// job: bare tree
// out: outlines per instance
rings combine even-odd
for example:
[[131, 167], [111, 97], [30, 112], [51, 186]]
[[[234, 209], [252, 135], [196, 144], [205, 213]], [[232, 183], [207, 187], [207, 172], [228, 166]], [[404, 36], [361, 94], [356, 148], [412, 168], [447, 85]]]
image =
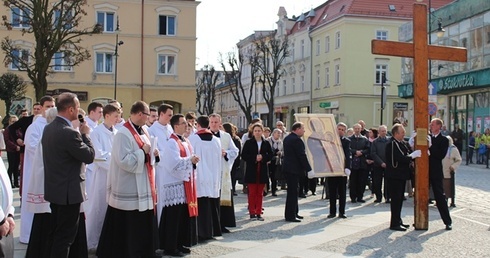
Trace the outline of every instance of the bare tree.
[[[250, 124], [253, 118], [252, 115], [252, 97], [254, 93], [257, 71], [257, 56], [249, 53], [238, 53], [238, 59], [235, 52], [229, 52], [226, 60], [221, 60], [222, 67], [226, 74], [225, 81], [230, 87], [230, 92], [244, 114], [248, 124]], [[243, 84], [242, 78], [243, 70], [249, 68], [250, 68], [250, 77], [251, 79], [250, 84], [246, 85]], [[226, 64], [230, 67], [231, 71], [226, 72]]]
[[258, 79], [262, 86], [262, 94], [268, 108], [268, 126], [272, 128], [274, 125], [274, 100], [276, 88], [282, 75], [282, 69], [285, 58], [289, 56], [289, 43], [287, 37], [281, 38], [275, 38], [275, 32], [267, 36], [260, 38], [255, 42], [257, 67], [260, 74], [259, 73]]
[[[59, 67], [73, 67], [90, 58], [90, 54], [88, 50], [80, 46], [82, 40], [82, 36], [101, 32], [102, 25], [96, 24], [88, 28], [79, 28], [82, 18], [88, 14], [83, 8], [87, 6], [87, 0], [61, 0], [57, 1], [47, 0], [4, 0], [4, 5], [10, 10], [11, 16], [11, 20], [5, 15], [2, 16], [4, 26], [10, 31], [14, 27], [22, 28], [22, 34], [32, 34], [35, 41], [33, 53], [27, 49], [23, 49], [17, 42], [8, 37], [4, 38], [1, 44], [2, 49], [6, 55], [4, 59], [5, 66], [11, 64], [18, 70], [27, 72], [27, 75], [34, 85], [37, 101], [46, 93], [48, 83], [46, 78], [55, 64]], [[56, 62], [52, 60], [56, 53], [61, 53], [55, 57], [62, 62]]]
[[208, 115], [214, 113], [216, 99], [215, 95], [216, 91], [216, 84], [219, 77], [219, 74], [212, 65], [206, 65], [201, 70], [198, 76], [196, 84], [196, 97], [197, 111], [202, 115]]
[[9, 115], [9, 111], [12, 105], [13, 101], [17, 100], [25, 96], [27, 85], [23, 79], [23, 78], [13, 73], [4, 73], [0, 78], [0, 100], [4, 100], [7, 113], [5, 119], [8, 119]]

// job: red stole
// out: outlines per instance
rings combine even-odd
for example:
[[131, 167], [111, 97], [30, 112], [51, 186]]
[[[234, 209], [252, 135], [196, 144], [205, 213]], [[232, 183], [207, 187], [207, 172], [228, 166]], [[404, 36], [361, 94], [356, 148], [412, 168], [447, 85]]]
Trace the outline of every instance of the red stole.
[[[148, 176], [150, 185], [152, 198], [154, 207], [154, 211], [156, 212], [155, 206], [157, 202], [157, 197], [155, 184], [153, 167], [151, 164], [151, 158], [149, 153], [144, 155], [146, 160], [145, 164], [147, 168], [148, 172]], [[144, 144], [144, 143], [137, 132], [133, 127], [128, 120], [124, 124], [124, 125], [130, 132], [133, 136], [141, 150]], [[147, 137], [148, 137], [147, 133], [145, 132], [144, 132]]]
[[[198, 216], [197, 193], [196, 186], [194, 178], [194, 171], [193, 169], [190, 178], [189, 182], [184, 181], [184, 185], [187, 203], [188, 205], [189, 215], [190, 217], [194, 217]], [[180, 157], [187, 157], [187, 154], [184, 146], [177, 136], [175, 134], [171, 134], [170, 138], [174, 139], [179, 147], [180, 151]], [[185, 141], [187, 142], [190, 152], [192, 152], [192, 148], [190, 144], [186, 139]]]

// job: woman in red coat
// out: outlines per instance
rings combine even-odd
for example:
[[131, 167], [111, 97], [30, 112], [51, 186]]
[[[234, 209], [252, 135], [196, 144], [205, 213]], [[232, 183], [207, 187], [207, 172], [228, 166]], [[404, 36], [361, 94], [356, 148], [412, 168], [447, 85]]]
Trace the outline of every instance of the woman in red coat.
[[245, 142], [242, 152], [242, 158], [246, 163], [246, 169], [244, 181], [248, 186], [248, 204], [250, 219], [262, 221], [264, 220], [261, 215], [262, 211], [263, 193], [264, 186], [268, 181], [268, 172], [267, 163], [272, 159], [273, 155], [272, 149], [269, 142], [263, 137], [263, 127], [261, 123], [257, 123], [252, 126], [253, 138]]

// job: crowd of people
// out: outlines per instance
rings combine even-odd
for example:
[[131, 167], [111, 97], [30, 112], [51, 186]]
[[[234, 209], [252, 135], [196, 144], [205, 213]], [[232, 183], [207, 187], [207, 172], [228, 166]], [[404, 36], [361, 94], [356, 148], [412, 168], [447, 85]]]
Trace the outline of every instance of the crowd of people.
[[[287, 191], [283, 218], [288, 222], [302, 222], [297, 198], [305, 198], [310, 191], [313, 196], [318, 185], [322, 184], [329, 200], [329, 218], [347, 218], [345, 209], [348, 189], [351, 203], [363, 203], [367, 184], [377, 204], [383, 200], [389, 204], [392, 212], [390, 230], [405, 231], [408, 226], [402, 222], [401, 209], [406, 191], [411, 197], [414, 186], [414, 159], [421, 156], [420, 150], [413, 150], [413, 134], [409, 143], [404, 141], [405, 129], [402, 124], [395, 124], [390, 130], [384, 125], [368, 130], [362, 119], [350, 128], [342, 122], [336, 126], [343, 154], [343, 174], [318, 180], [311, 166], [304, 141], [305, 125], [295, 121], [288, 132], [283, 122], [277, 121], [276, 128], [265, 127], [259, 119], [254, 119], [241, 137], [233, 123], [223, 123], [219, 114], [197, 116], [193, 113], [176, 114], [168, 103], [152, 109], [143, 101], [134, 102], [125, 121], [121, 104], [115, 100], [105, 105], [95, 102], [89, 104], [86, 115], [75, 94], [63, 92], [57, 99], [47, 96], [34, 105], [34, 114], [20, 118], [12, 116], [4, 133], [9, 164], [8, 177], [9, 187], [19, 187], [21, 198], [21, 227], [19, 241], [28, 245], [26, 257], [87, 257], [91, 252], [100, 257], [156, 257], [158, 248], [166, 255], [180, 257], [192, 252], [190, 247], [230, 232], [229, 228], [236, 227], [234, 196], [238, 195], [237, 184], [243, 185], [243, 192], [247, 194], [250, 221], [266, 221], [262, 200], [269, 194], [275, 197], [281, 188]], [[455, 195], [450, 181], [462, 160], [455, 139], [442, 136], [442, 120], [434, 119], [431, 123], [431, 134], [427, 139], [429, 147], [429, 173], [433, 196], [448, 231], [453, 227], [447, 206], [447, 198]], [[1, 250], [8, 249], [15, 224], [10, 202], [0, 213]], [[476, 150], [476, 143], [484, 138], [470, 136], [470, 143]]]

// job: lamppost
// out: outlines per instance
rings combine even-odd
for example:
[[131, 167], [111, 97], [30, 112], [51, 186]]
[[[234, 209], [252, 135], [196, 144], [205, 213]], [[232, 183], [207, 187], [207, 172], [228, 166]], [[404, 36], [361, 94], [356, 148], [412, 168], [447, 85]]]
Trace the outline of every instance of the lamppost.
[[386, 89], [387, 88], [383, 85], [386, 83], [386, 75], [383, 71], [381, 74], [382, 78], [381, 79], [381, 100], [380, 117], [380, 125], [383, 125], [383, 111], [385, 107], [387, 98]]
[[120, 42], [119, 39], [120, 28], [119, 25], [119, 20], [117, 17], [117, 22], [115, 32], [116, 36], [116, 40], [114, 56], [115, 58], [114, 75], [115, 79], [114, 80], [114, 99], [117, 100], [117, 74], [118, 56], [118, 47], [125, 43], [121, 40]]

